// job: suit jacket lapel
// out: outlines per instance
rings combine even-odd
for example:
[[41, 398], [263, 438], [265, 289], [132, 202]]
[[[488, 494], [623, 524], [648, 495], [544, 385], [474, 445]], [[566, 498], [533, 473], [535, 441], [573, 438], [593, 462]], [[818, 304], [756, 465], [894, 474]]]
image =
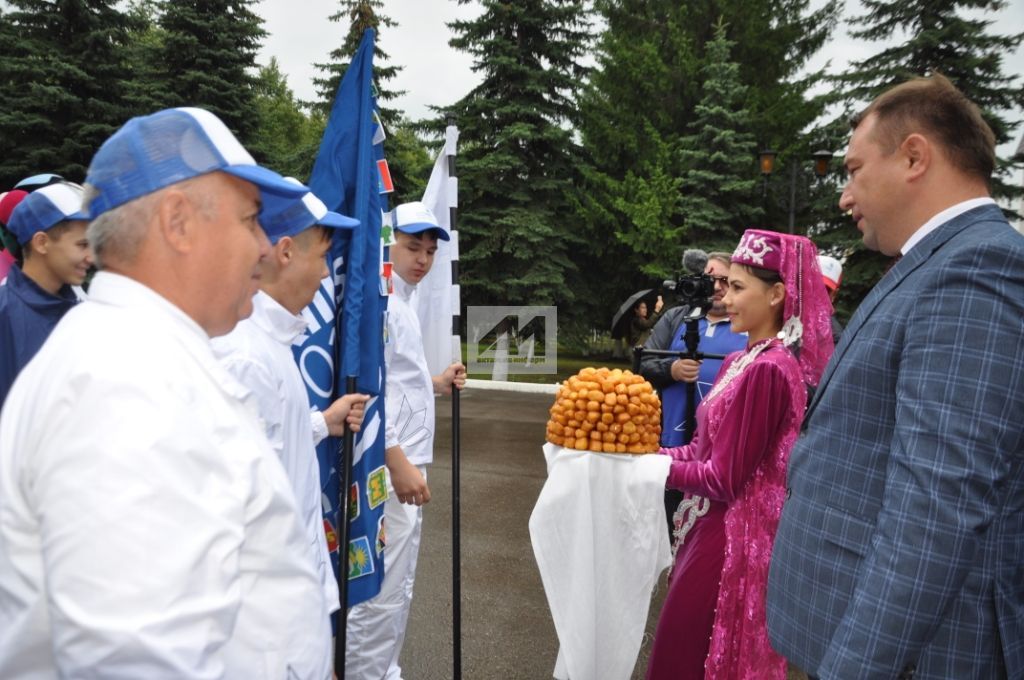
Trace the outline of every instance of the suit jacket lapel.
[[912, 272], [922, 265], [940, 248], [958, 233], [974, 223], [987, 219], [1002, 219], [1002, 214], [999, 208], [993, 205], [985, 205], [968, 211], [945, 223], [927, 236], [895, 264], [876, 285], [858, 307], [845, 330], [825, 370], [805, 415], [804, 422], [805, 426], [827, 388], [836, 368], [858, 333], [883, 299], [893, 290]]

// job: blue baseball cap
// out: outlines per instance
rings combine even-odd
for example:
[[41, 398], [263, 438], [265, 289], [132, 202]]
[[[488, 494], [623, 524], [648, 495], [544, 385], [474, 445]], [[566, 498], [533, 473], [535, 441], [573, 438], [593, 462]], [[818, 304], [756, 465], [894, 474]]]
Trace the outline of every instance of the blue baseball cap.
[[11, 214], [7, 227], [14, 235], [20, 245], [25, 245], [37, 232], [44, 232], [65, 221], [80, 220], [88, 220], [87, 215], [82, 208], [83, 190], [79, 185], [68, 183], [58, 183], [49, 185], [30, 193], [16, 206]]
[[310, 190], [306, 187], [287, 182], [277, 173], [258, 165], [221, 120], [207, 110], [184, 107], [164, 110], [145, 116], [132, 118], [103, 144], [92, 159], [85, 182], [96, 194], [86, 207], [91, 218], [138, 198], [173, 184], [215, 171], [224, 172], [256, 185], [264, 202], [278, 196], [297, 198]]
[[393, 228], [398, 231], [409, 234], [417, 234], [429, 230], [433, 230], [438, 240], [449, 241], [450, 237], [446, 230], [440, 226], [433, 212], [419, 200], [399, 205], [394, 209], [393, 218]]
[[[259, 217], [259, 221], [271, 242], [276, 244], [284, 236], [293, 236], [313, 226], [320, 226], [339, 229], [351, 229], [360, 224], [358, 220], [328, 210], [323, 202], [310, 190], [298, 199], [278, 197], [271, 198], [264, 205]], [[295, 178], [288, 177], [284, 180], [301, 187], [303, 185]]]

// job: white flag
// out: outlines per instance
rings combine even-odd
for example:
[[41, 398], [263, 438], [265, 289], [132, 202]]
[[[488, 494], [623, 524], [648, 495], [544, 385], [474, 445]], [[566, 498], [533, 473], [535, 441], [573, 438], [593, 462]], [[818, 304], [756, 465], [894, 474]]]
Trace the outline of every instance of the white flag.
[[452, 282], [452, 262], [458, 260], [458, 233], [451, 230], [450, 217], [450, 208], [457, 207], [457, 178], [448, 177], [447, 154], [454, 154], [458, 138], [458, 129], [450, 125], [445, 132], [445, 145], [439, 152], [422, 201], [434, 214], [440, 226], [450, 233], [451, 241], [439, 241], [432, 268], [418, 286], [417, 312], [420, 319], [425, 353], [431, 375], [438, 375], [454, 361], [461, 361], [461, 348], [459, 336], [453, 333], [453, 316], [459, 315], [461, 310], [459, 287]]

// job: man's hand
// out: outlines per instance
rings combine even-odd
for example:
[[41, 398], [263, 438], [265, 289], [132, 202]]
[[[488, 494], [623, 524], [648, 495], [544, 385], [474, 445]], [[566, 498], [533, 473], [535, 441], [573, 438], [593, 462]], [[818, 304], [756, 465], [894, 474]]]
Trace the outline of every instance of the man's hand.
[[442, 374], [433, 377], [434, 388], [437, 393], [447, 395], [451, 394], [453, 384], [460, 391], [464, 389], [466, 378], [466, 367], [460, 362], [455, 362], [448, 367]]
[[370, 396], [356, 393], [343, 396], [338, 399], [322, 412], [331, 436], [340, 436], [344, 434], [346, 422], [351, 431], [356, 432], [360, 430], [364, 415], [364, 407]]
[[672, 379], [678, 382], [688, 382], [693, 384], [697, 379], [700, 366], [700, 362], [689, 359], [678, 359], [673, 362], [671, 366], [671, 375]]
[[385, 457], [393, 488], [399, 502], [419, 506], [426, 504], [431, 498], [430, 491], [425, 479], [417, 466], [410, 463], [399, 446], [395, 446], [386, 450]]
[[654, 313], [659, 313], [662, 309], [664, 305], [663, 297], [659, 294], [655, 303], [654, 308]]

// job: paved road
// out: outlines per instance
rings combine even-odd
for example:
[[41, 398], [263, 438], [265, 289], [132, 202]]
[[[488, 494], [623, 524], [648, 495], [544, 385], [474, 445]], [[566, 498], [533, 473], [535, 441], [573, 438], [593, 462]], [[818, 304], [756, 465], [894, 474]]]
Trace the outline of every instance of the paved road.
[[[462, 664], [464, 680], [542, 680], [551, 678], [558, 644], [530, 543], [528, 520], [547, 475], [542, 450], [545, 423], [552, 396], [475, 390], [462, 395], [462, 449]], [[404, 680], [449, 680], [452, 676], [451, 607], [451, 407], [448, 399], [438, 401], [438, 433], [435, 446], [435, 461], [427, 473], [433, 500], [425, 507], [424, 534], [412, 611], [402, 661]], [[652, 606], [647, 635], [634, 678], [642, 679], [650, 637], [665, 589], [661, 586]]]

